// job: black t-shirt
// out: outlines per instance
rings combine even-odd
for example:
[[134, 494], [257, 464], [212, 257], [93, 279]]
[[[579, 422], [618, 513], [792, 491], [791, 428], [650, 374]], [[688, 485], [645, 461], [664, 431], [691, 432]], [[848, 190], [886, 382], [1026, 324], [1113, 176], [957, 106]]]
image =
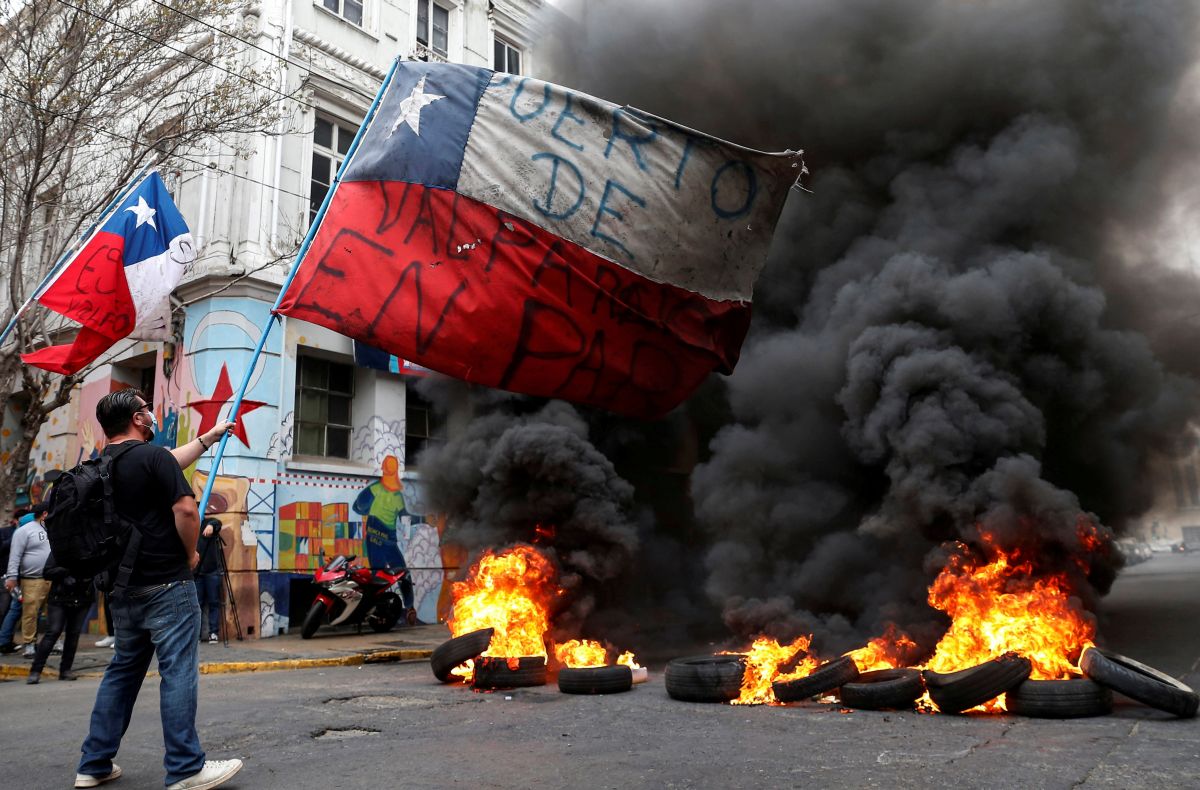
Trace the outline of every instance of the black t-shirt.
[[[194, 498], [194, 493], [186, 481], [176, 460], [167, 449], [135, 441], [133, 447], [123, 452], [114, 465], [114, 505], [118, 513], [138, 526], [143, 537], [130, 579], [129, 586], [144, 586], [192, 579], [189, 564], [191, 549], [185, 549], [176, 529], [172, 507], [182, 497]], [[106, 455], [130, 442], [124, 442], [104, 448]]]

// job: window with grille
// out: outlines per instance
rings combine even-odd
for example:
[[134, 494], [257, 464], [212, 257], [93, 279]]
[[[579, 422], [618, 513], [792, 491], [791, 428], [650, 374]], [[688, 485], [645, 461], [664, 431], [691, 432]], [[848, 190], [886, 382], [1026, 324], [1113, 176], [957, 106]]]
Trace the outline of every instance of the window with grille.
[[310, 187], [310, 203], [309, 220], [311, 224], [323, 202], [335, 175], [349, 149], [357, 130], [344, 123], [317, 115], [314, 128], [312, 163]]
[[521, 61], [522, 55], [521, 50], [497, 37], [494, 42], [494, 56], [493, 69], [498, 72], [504, 72], [517, 75], [521, 74]]
[[449, 10], [430, 0], [417, 0], [417, 41], [438, 55], [444, 57], [448, 55]]
[[352, 429], [352, 411], [354, 392], [354, 366], [300, 354], [297, 359], [296, 398], [294, 425], [294, 447], [296, 455], [317, 456], [349, 459]]
[[445, 424], [434, 411], [431, 403], [415, 391], [415, 387], [407, 386], [406, 391], [405, 455], [405, 466], [411, 468], [417, 464], [419, 453], [434, 443], [445, 442]]
[[363, 0], [321, 0], [321, 4], [325, 8], [346, 20], [360, 27], [363, 25], [364, 12], [363, 14], [364, 4]]

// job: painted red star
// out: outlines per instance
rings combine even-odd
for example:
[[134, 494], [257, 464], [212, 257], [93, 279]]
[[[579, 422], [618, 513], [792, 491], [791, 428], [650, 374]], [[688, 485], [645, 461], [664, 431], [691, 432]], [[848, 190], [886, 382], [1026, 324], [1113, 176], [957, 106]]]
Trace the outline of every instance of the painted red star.
[[[208, 399], [189, 402], [188, 407], [196, 410], [201, 416], [201, 421], [196, 434], [201, 435], [215, 427], [223, 407], [234, 396], [226, 364], [223, 363], [214, 391]], [[246, 447], [250, 448], [247, 433], [243, 422], [244, 416], [267, 403], [243, 399], [236, 417], [233, 433]]]

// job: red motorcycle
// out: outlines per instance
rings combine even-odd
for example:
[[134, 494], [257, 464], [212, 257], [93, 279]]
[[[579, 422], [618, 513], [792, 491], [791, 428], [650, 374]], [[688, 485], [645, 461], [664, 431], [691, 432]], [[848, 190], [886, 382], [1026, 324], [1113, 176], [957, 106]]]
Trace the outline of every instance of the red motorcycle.
[[405, 610], [400, 589], [408, 574], [407, 570], [394, 570], [390, 568], [375, 570], [354, 564], [355, 555], [345, 556], [339, 555], [314, 574], [314, 583], [320, 588], [303, 622], [301, 633], [303, 639], [310, 639], [321, 625], [359, 624], [366, 622], [376, 633], [390, 631], [401, 617], [406, 615], [410, 623], [415, 621], [415, 610]]

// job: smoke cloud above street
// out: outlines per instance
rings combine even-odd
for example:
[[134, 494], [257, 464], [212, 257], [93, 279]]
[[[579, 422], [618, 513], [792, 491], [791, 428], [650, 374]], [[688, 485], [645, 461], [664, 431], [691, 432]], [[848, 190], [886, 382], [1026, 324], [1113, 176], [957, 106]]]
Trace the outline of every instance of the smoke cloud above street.
[[[1193, 104], [1183, 91], [1195, 57], [1196, 7], [1189, 2], [828, 0], [676, 3], [610, 0], [586, 4], [581, 24], [546, 50], [550, 79], [761, 149], [804, 148], [812, 176], [791, 198], [755, 297], [755, 320], [740, 363], [723, 390], [732, 418], [714, 437], [691, 481], [695, 515], [707, 537], [705, 591], [738, 634], [816, 632], [834, 647], [845, 647], [895, 621], [929, 644], [944, 623], [924, 602], [929, 582], [945, 562], [945, 541], [978, 542], [981, 530], [1007, 547], [1028, 546], [1050, 570], [1080, 575], [1079, 519], [1117, 532], [1150, 505], [1149, 458], [1177, 441], [1196, 408], [1197, 283], [1150, 253], [1154, 227], [1192, 163]], [[1118, 568], [1115, 554], [1076, 581], [1084, 597], [1105, 593]]]

